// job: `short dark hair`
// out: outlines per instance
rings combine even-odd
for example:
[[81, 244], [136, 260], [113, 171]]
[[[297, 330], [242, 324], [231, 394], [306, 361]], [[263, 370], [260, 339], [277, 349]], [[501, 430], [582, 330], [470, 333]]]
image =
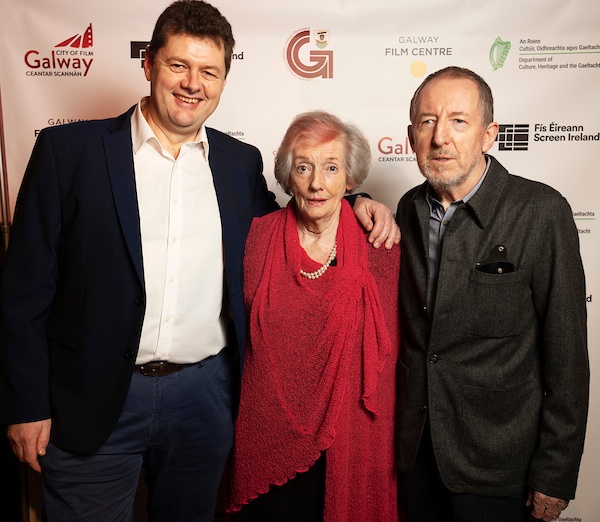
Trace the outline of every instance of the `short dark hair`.
[[469, 79], [476, 83], [478, 88], [482, 115], [482, 121], [484, 128], [494, 121], [493, 95], [489, 86], [479, 75], [469, 69], [453, 66], [449, 66], [431, 74], [422, 82], [413, 95], [410, 105], [410, 120], [413, 124], [416, 114], [418, 99], [422, 91], [427, 84], [436, 79], [442, 77], [452, 79]]
[[221, 15], [220, 11], [208, 3], [201, 0], [178, 0], [167, 7], [157, 20], [147, 52], [150, 60], [154, 62], [157, 52], [166, 45], [169, 37], [176, 34], [184, 34], [212, 40], [219, 49], [224, 49], [226, 76], [229, 71], [235, 42], [231, 26], [225, 17]]

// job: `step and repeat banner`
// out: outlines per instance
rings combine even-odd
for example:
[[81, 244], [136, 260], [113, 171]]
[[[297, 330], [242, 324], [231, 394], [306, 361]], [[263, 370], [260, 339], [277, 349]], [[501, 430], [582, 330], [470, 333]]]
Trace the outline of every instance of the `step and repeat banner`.
[[[403, 192], [423, 181], [407, 136], [409, 100], [425, 75], [451, 64], [474, 69], [489, 82], [495, 97], [495, 118], [500, 124], [500, 136], [491, 151], [512, 173], [551, 184], [569, 200], [578, 227], [587, 280], [592, 391], [587, 440], [576, 500], [571, 503], [561, 520], [592, 522], [600, 521], [600, 502], [597, 491], [600, 475], [600, 392], [594, 375], [600, 370], [598, 292], [600, 265], [599, 230], [596, 218], [599, 210], [600, 177], [597, 172], [600, 136], [600, 2], [585, 0], [494, 1], [482, 0], [253, 0], [216, 0], [212, 2], [232, 23], [237, 44], [230, 74], [220, 105], [207, 124], [258, 147], [263, 154], [266, 180], [283, 205], [287, 200], [273, 178], [273, 156], [290, 121], [300, 111], [323, 108], [357, 124], [370, 140], [373, 156], [371, 172], [362, 189], [394, 209]], [[170, 0], [0, 0], [0, 125], [2, 144], [2, 227], [7, 234], [21, 178], [38, 132], [45, 127], [121, 114], [150, 91], [141, 66], [155, 21]]]

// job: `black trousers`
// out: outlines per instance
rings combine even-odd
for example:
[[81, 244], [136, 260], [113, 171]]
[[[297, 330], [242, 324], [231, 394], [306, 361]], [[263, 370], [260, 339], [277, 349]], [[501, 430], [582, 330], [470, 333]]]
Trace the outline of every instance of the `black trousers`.
[[406, 511], [407, 522], [525, 522], [529, 520], [529, 509], [525, 507], [527, 492], [518, 495], [497, 497], [457, 493], [452, 492], [445, 487], [440, 476], [432, 448], [430, 430], [427, 422], [413, 469], [409, 472], [399, 474], [399, 498]]

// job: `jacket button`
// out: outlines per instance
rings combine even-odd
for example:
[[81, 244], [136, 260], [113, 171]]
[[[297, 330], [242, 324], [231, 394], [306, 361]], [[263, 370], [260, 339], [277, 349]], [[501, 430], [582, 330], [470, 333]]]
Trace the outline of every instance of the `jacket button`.
[[143, 296], [137, 296], [135, 300], [135, 304], [138, 306], [140, 306], [144, 305], [145, 300]]
[[433, 354], [429, 356], [429, 362], [432, 364], [434, 364], [438, 362], [438, 356], [435, 354]]
[[422, 405], [420, 409], [422, 412], [426, 412], [428, 408], [427, 409], [427, 405], [423, 405], [423, 407]]
[[133, 359], [134, 355], [134, 352], [130, 350], [126, 352], [125, 351], [124, 357], [125, 355], [125, 359], [129, 360]]

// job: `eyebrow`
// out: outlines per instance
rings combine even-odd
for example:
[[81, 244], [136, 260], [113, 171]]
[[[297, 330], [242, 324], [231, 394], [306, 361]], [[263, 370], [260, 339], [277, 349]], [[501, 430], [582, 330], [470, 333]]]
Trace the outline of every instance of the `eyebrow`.
[[[422, 117], [437, 117], [436, 113], [430, 112], [423, 112], [417, 114], [417, 117], [421, 118]], [[469, 115], [470, 113], [466, 111], [454, 111], [449, 113], [450, 116]]]
[[[312, 159], [311, 158], [304, 156], [294, 156], [294, 159], [297, 161], [309, 161]], [[341, 158], [340, 158], [336, 156], [332, 156], [325, 158], [325, 160], [330, 161], [341, 161]]]

